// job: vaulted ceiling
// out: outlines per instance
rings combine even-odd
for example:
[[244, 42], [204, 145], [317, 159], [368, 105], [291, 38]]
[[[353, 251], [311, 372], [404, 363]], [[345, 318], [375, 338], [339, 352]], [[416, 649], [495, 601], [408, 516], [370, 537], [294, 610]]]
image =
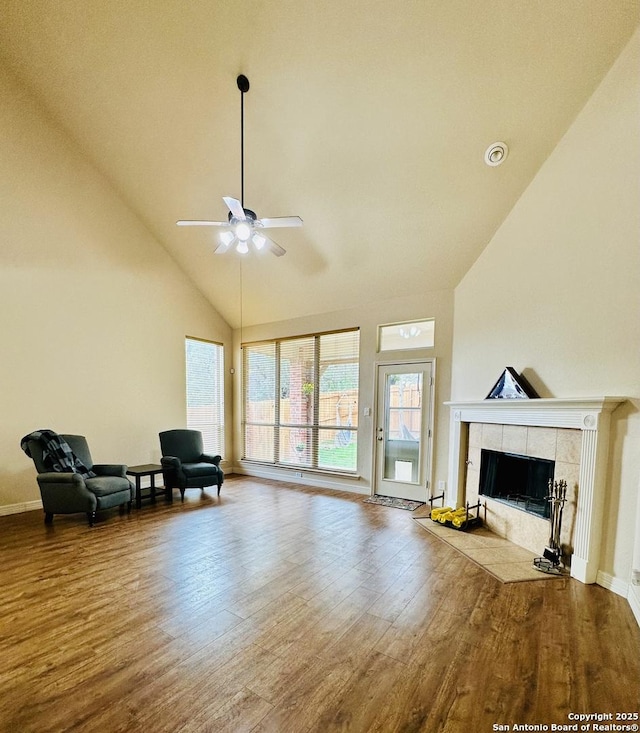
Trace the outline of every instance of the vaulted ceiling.
[[[218, 311], [233, 325], [252, 324], [350, 307], [386, 298], [455, 287], [488, 242], [615, 60], [640, 20], [640, 0], [538, 0], [529, 3], [510, 0], [232, 0], [59, 0], [0, 0], [0, 57], [102, 173]], [[213, 256], [216, 229], [175, 227], [176, 219], [225, 219], [227, 212], [222, 195], [240, 197], [240, 96], [235, 77], [246, 74], [252, 86], [245, 98], [245, 204], [260, 216], [301, 215], [304, 228], [273, 231], [274, 239], [288, 250], [286, 257], [225, 255]], [[483, 164], [484, 149], [497, 139], [507, 142], [511, 153], [503, 165], [494, 169]]]

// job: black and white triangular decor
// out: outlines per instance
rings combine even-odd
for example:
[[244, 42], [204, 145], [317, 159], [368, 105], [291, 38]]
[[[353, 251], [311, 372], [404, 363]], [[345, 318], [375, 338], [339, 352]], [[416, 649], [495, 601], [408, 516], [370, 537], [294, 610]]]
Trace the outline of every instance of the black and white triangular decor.
[[485, 399], [520, 399], [539, 398], [539, 396], [525, 378], [517, 373], [515, 369], [507, 366], [502, 374]]

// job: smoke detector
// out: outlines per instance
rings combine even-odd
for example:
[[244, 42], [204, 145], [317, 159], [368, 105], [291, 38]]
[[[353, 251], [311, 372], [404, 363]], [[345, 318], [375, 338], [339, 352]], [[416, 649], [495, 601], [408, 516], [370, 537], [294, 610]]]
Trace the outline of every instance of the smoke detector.
[[491, 167], [495, 167], [504, 162], [508, 155], [508, 147], [506, 143], [502, 142], [495, 142], [488, 147], [484, 155], [484, 162]]

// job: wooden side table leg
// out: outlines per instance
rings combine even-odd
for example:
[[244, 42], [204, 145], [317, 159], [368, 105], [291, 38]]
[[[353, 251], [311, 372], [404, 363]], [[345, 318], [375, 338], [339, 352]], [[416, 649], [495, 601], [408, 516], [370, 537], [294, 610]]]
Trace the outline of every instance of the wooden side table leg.
[[150, 488], [151, 502], [155, 504], [156, 502], [156, 495], [155, 478], [155, 474], [151, 472], [150, 479]]
[[141, 488], [141, 476], [137, 474], [135, 478], [136, 480], [136, 509], [140, 509], [142, 505]]

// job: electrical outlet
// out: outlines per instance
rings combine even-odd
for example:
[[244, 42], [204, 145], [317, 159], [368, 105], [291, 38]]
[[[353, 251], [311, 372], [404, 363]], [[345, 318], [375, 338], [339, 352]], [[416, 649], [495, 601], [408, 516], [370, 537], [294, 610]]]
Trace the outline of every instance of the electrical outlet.
[[438, 490], [443, 491], [447, 490], [446, 489], [446, 481], [442, 480], [439, 480], [438, 483]]
[[301, 478], [303, 477], [303, 473], [301, 472], [295, 472], [295, 474], [294, 474], [296, 478]]

